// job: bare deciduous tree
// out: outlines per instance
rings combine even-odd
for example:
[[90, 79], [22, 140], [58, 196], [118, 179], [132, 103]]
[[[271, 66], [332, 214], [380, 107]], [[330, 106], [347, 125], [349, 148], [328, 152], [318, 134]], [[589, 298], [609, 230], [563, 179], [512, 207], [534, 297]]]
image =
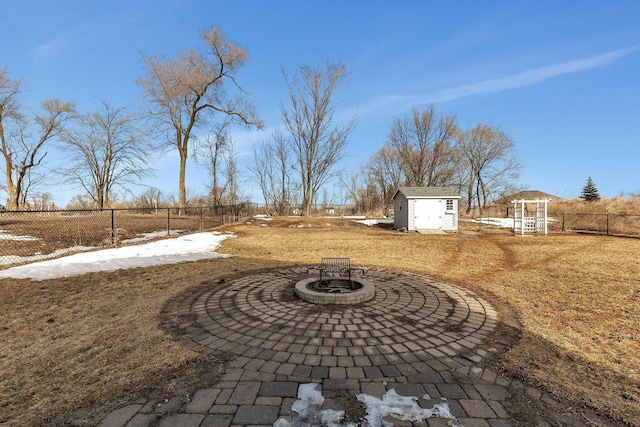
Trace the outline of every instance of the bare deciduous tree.
[[163, 200], [163, 196], [161, 190], [154, 187], [149, 187], [141, 194], [134, 198], [134, 205], [137, 207], [148, 208], [153, 209], [157, 214], [157, 210]]
[[365, 173], [369, 175], [372, 181], [376, 183], [381, 192], [384, 203], [388, 205], [392, 203], [391, 199], [398, 187], [402, 185], [405, 179], [403, 174], [401, 160], [398, 151], [386, 143], [372, 157], [364, 167]]
[[31, 208], [34, 210], [39, 210], [43, 211], [55, 209], [55, 207], [51, 193], [45, 192], [46, 193], [30, 194], [31, 204]]
[[62, 139], [69, 150], [68, 167], [63, 168], [61, 172], [68, 180], [82, 187], [91, 198], [99, 210], [109, 206], [115, 187], [128, 183], [134, 183], [149, 172], [148, 163], [151, 151], [143, 133], [136, 124], [137, 117], [126, 107], [115, 108], [103, 100], [101, 109], [96, 112], [79, 115], [76, 121], [77, 125], [63, 133]]
[[251, 147], [253, 156], [252, 163], [248, 166], [252, 175], [252, 181], [256, 183], [259, 187], [263, 197], [267, 211], [269, 211], [272, 205], [275, 205], [274, 200], [274, 171], [271, 153], [271, 148], [269, 141], [253, 142]]
[[[52, 174], [38, 170], [38, 168], [30, 168], [25, 175], [22, 181], [20, 197], [17, 205], [25, 209], [32, 209], [41, 210], [38, 203], [34, 200], [38, 198], [38, 194], [35, 189], [51, 180], [50, 179]], [[28, 202], [32, 199], [32, 203]]]
[[9, 196], [8, 209], [13, 210], [19, 209], [23, 191], [23, 187], [31, 170], [40, 165], [47, 152], [42, 153], [43, 146], [49, 141], [57, 137], [62, 131], [65, 123], [74, 111], [74, 104], [53, 99], [44, 101], [41, 105], [41, 111], [37, 112], [31, 118], [24, 114], [18, 99], [21, 89], [21, 82], [12, 80], [7, 77], [5, 69], [0, 69], [0, 151], [4, 160], [4, 169], [6, 181], [6, 190]]
[[291, 147], [296, 161], [294, 168], [300, 175], [303, 208], [305, 215], [309, 216], [317, 191], [333, 176], [332, 169], [342, 157], [347, 144], [348, 137], [355, 125], [355, 117], [343, 125], [335, 124], [335, 106], [332, 99], [335, 89], [346, 75], [345, 67], [340, 64], [328, 64], [326, 69], [314, 68], [307, 66], [300, 67], [291, 79], [283, 72], [286, 81], [290, 91], [289, 106], [281, 105], [283, 119], [290, 136]]
[[455, 170], [454, 158], [453, 154], [455, 139], [458, 129], [457, 122], [455, 116], [436, 116], [435, 106], [431, 105], [421, 112], [413, 107], [411, 117], [407, 116], [394, 121], [388, 139], [389, 143], [398, 153], [406, 180], [406, 185], [413, 186], [439, 186], [446, 185], [451, 179]]
[[290, 153], [285, 135], [280, 131], [277, 130], [272, 133], [270, 139], [252, 145], [253, 161], [250, 168], [253, 175], [253, 179], [259, 186], [268, 209], [272, 206], [279, 215], [285, 214], [286, 208], [291, 202], [292, 193], [295, 191], [292, 184], [290, 174], [291, 166], [291, 162], [289, 158]]
[[467, 181], [466, 185], [467, 213], [469, 213], [474, 205], [477, 205], [481, 212], [486, 206], [491, 197], [499, 194], [501, 189], [509, 187], [518, 175], [520, 167], [515, 155], [515, 146], [513, 140], [498, 128], [485, 125], [479, 125], [460, 134], [458, 145], [461, 154], [465, 161], [467, 170], [465, 174]]
[[[372, 213], [385, 204], [378, 184], [375, 180], [374, 176], [363, 171], [354, 171], [345, 179], [341, 176], [341, 183], [346, 192], [345, 197], [345, 201], [352, 201], [354, 206], [354, 213]], [[365, 165], [362, 169], [366, 169]]]
[[300, 187], [293, 180], [291, 176], [292, 165], [292, 161], [287, 140], [285, 136], [281, 131], [274, 134], [273, 143], [271, 147], [271, 151], [273, 156], [273, 161], [275, 177], [274, 181], [278, 183], [274, 185], [274, 203], [279, 214], [284, 215], [289, 207], [299, 198], [299, 191]]
[[[6, 186], [0, 184], [0, 193], [4, 193], [8, 194], [7, 189], [6, 191]], [[6, 209], [5, 205], [3, 203], [4, 198], [0, 198], [0, 211]]]
[[221, 185], [219, 180], [221, 159], [223, 159], [225, 151], [229, 150], [231, 143], [231, 138], [228, 129], [231, 123], [231, 119], [227, 119], [215, 126], [212, 132], [207, 135], [203, 140], [199, 142], [194, 154], [196, 161], [203, 164], [208, 171], [211, 178], [210, 197], [213, 205], [220, 205], [222, 197], [225, 191], [225, 185]]
[[73, 196], [64, 209], [71, 209], [82, 210], [91, 209], [91, 210], [95, 209], [95, 205], [92, 199], [86, 194], [78, 194]]
[[468, 214], [474, 206], [479, 206], [481, 210], [495, 197], [513, 188], [513, 183], [518, 174], [520, 167], [516, 159], [513, 141], [499, 129], [486, 125], [479, 125], [472, 129], [463, 132], [458, 128], [454, 117], [437, 118], [433, 106], [421, 113], [414, 109], [412, 116], [396, 120], [389, 135], [389, 142], [380, 149], [365, 166], [364, 171], [372, 178], [376, 186], [382, 193], [386, 204], [399, 185], [422, 186], [444, 186], [453, 187], [464, 195]]
[[231, 123], [231, 120], [226, 120], [215, 127], [212, 133], [208, 134], [203, 140], [199, 142], [194, 154], [196, 161], [204, 165], [210, 174], [211, 180], [208, 197], [205, 202], [216, 206], [226, 204], [236, 204], [240, 197], [238, 187], [237, 154], [228, 128]]
[[223, 154], [223, 159], [225, 163], [225, 174], [226, 180], [223, 193], [224, 200], [229, 204], [236, 205], [242, 197], [241, 197], [238, 185], [237, 153], [234, 145], [233, 140], [229, 139], [227, 148]]
[[[237, 72], [247, 61], [249, 57], [247, 51], [226, 39], [219, 28], [215, 27], [201, 32], [207, 50], [203, 52], [190, 49], [182, 52], [177, 59], [168, 59], [163, 56], [152, 56], [144, 57], [148, 75], [138, 80], [149, 106], [149, 116], [153, 121], [157, 129], [161, 131], [166, 139], [166, 145], [177, 148], [180, 160], [179, 177], [179, 208], [185, 208], [186, 201], [185, 173], [189, 150], [189, 142], [198, 128], [202, 129], [208, 125], [217, 113], [233, 118], [236, 122], [248, 126], [262, 126], [243, 90], [236, 79]], [[234, 95], [227, 94], [228, 86], [236, 89]]]
[[357, 213], [358, 205], [358, 196], [359, 192], [363, 185], [360, 171], [354, 171], [348, 175], [340, 175], [340, 183], [341, 189], [345, 191], [344, 198], [345, 205], [351, 201]]

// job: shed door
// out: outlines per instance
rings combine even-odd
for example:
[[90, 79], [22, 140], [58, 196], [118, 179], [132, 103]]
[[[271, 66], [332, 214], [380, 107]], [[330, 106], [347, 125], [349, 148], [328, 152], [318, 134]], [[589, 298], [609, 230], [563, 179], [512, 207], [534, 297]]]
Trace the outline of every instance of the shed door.
[[415, 200], [415, 229], [441, 229], [442, 227], [441, 219], [442, 211], [441, 206], [442, 200]]

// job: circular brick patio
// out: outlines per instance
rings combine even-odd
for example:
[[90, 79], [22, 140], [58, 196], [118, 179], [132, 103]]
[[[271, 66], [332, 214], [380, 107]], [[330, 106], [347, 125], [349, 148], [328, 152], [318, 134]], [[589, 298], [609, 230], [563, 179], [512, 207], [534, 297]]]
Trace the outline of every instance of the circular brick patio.
[[[143, 397], [108, 414], [99, 427], [134, 427], [169, 426], [196, 427], [271, 426], [279, 419], [292, 422], [298, 414], [292, 409], [303, 384], [316, 383], [326, 400], [322, 409], [346, 409], [340, 396], [366, 395], [379, 398], [393, 390], [399, 395], [414, 398], [423, 409], [445, 404], [450, 412], [446, 418], [433, 417], [411, 425], [446, 426], [483, 426], [510, 427], [512, 419], [507, 409], [512, 389], [525, 394], [527, 401], [546, 402], [554, 411], [539, 408], [538, 425], [551, 425], [544, 420], [558, 420], [559, 403], [547, 394], [500, 376], [482, 366], [486, 356], [505, 350], [504, 345], [486, 341], [495, 332], [498, 325], [496, 312], [489, 304], [470, 291], [422, 276], [381, 271], [368, 271], [365, 279], [375, 285], [375, 299], [356, 305], [316, 305], [294, 296], [294, 284], [307, 276], [304, 268], [289, 268], [240, 276], [204, 286], [174, 301], [168, 308], [163, 326], [174, 330], [185, 345], [210, 355], [225, 353], [234, 355], [220, 381], [195, 390], [188, 387], [171, 397], [158, 400]], [[394, 417], [393, 424], [410, 425]], [[564, 417], [572, 425], [578, 425], [575, 420]]]
[[195, 294], [183, 300], [178, 309], [184, 320], [180, 327], [189, 335], [194, 346], [209, 353], [229, 353], [254, 360], [250, 368], [259, 372], [274, 373], [301, 378], [365, 378], [370, 380], [416, 374], [424, 370], [423, 363], [460, 356], [476, 357], [474, 350], [497, 328], [497, 313], [487, 302], [467, 290], [421, 276], [380, 271], [368, 271], [365, 279], [376, 287], [375, 298], [365, 303], [345, 306], [324, 306], [302, 301], [294, 295], [294, 284], [306, 275], [303, 270], [294, 268], [254, 274], [232, 279]]

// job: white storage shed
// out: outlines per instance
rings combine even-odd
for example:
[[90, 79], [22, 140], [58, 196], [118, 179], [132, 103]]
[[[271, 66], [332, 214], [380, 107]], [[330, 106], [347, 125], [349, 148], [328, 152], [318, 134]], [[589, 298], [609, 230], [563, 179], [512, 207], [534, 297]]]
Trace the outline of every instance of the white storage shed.
[[461, 196], [453, 189], [446, 187], [400, 187], [393, 196], [394, 208], [394, 229], [405, 228], [410, 231], [429, 230], [458, 231], [458, 207]]

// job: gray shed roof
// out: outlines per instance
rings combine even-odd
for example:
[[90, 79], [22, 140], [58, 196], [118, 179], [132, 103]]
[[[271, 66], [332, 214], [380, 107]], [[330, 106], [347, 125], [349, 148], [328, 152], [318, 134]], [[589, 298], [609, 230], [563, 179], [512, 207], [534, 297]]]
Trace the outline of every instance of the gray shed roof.
[[402, 193], [405, 197], [410, 198], [460, 198], [461, 196], [453, 189], [449, 187], [399, 187], [397, 191], [394, 194], [393, 198], [395, 198], [398, 193]]

